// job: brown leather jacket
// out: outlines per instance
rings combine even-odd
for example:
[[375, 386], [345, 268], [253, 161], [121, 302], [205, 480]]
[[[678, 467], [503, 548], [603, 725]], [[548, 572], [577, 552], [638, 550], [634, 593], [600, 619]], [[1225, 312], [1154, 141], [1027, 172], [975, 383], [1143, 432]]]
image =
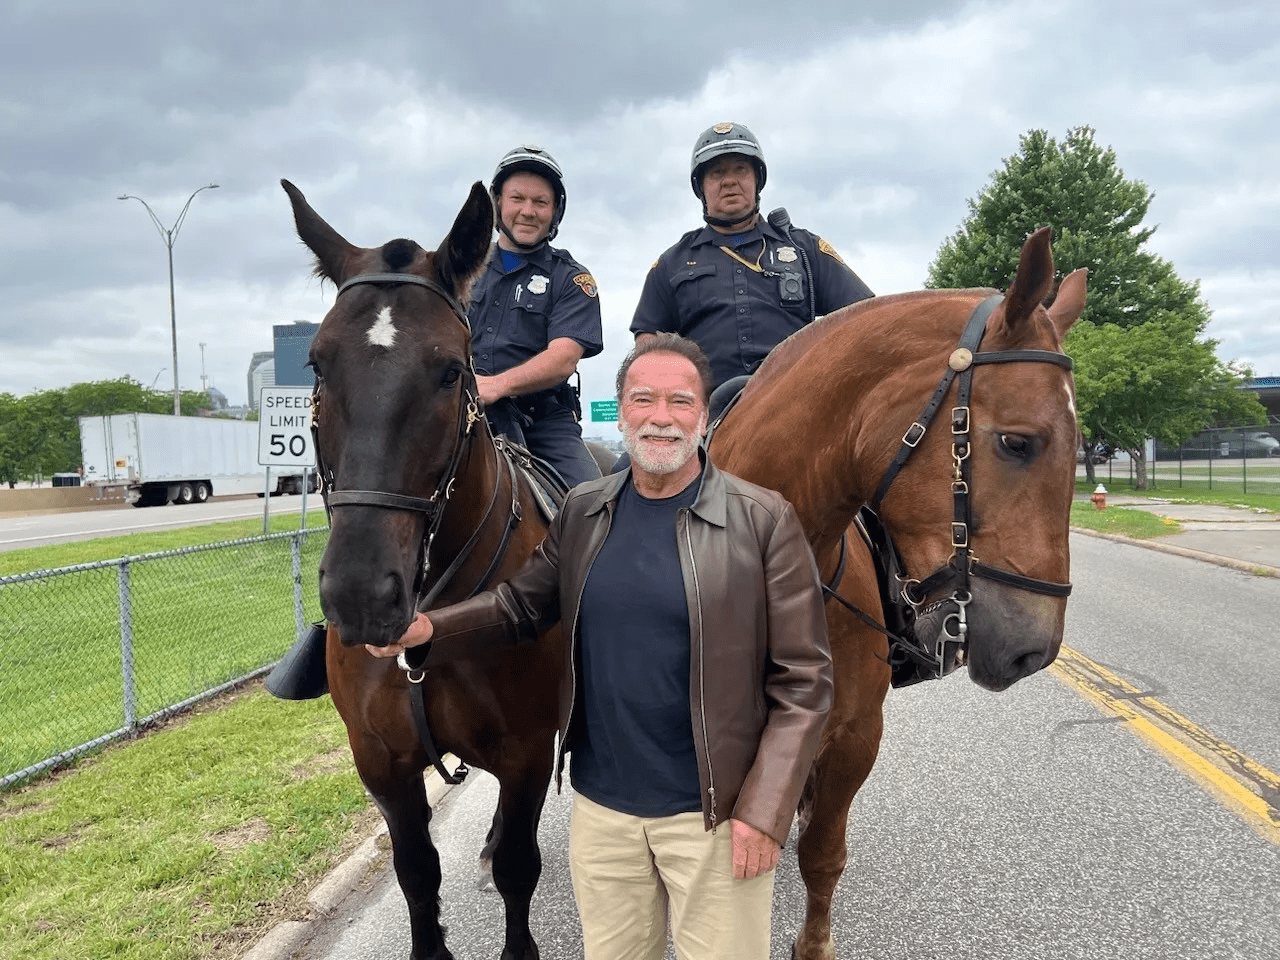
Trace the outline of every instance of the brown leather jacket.
[[[833, 674], [820, 583], [809, 546], [792, 506], [779, 495], [706, 464], [696, 502], [677, 516], [677, 540], [690, 615], [691, 635], [690, 705], [706, 826], [709, 830], [732, 815], [784, 844], [832, 702]], [[429, 612], [434, 629], [432, 659], [465, 655], [465, 645], [482, 637], [489, 644], [498, 630], [510, 644], [529, 642], [560, 619], [571, 626], [574, 655], [566, 659], [565, 695], [560, 702], [559, 784], [571, 723], [580, 722], [576, 713], [579, 605], [588, 573], [610, 529], [614, 509], [629, 472], [586, 482], [573, 489], [542, 543], [524, 567], [507, 582], [468, 601]], [[421, 663], [425, 653], [409, 651], [409, 665]]]

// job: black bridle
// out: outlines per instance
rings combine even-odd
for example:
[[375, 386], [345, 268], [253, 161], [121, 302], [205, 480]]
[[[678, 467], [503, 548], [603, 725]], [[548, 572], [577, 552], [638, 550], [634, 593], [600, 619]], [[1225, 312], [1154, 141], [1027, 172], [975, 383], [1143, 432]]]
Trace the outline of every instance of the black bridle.
[[[482, 418], [473, 372], [469, 370], [463, 386], [464, 402], [459, 404], [458, 426], [455, 431], [456, 442], [447, 467], [429, 498], [375, 490], [338, 490], [336, 478], [331, 468], [325, 466], [321, 452], [319, 402], [323, 381], [317, 376], [312, 399], [312, 432], [322, 496], [331, 521], [333, 508], [344, 506], [372, 506], [421, 513], [426, 517], [426, 523], [414, 587], [415, 597], [419, 601], [428, 570], [430, 548], [442, 520], [444, 508], [450, 498], [468, 436], [476, 423]], [[406, 284], [422, 286], [444, 300], [454, 317], [470, 332], [470, 327], [461, 304], [439, 283], [417, 275], [400, 273], [359, 274], [339, 285], [336, 297], [358, 285], [388, 286]]]
[[[317, 377], [312, 406], [313, 413], [312, 430], [322, 494], [331, 522], [333, 508], [345, 506], [370, 506], [424, 514], [426, 520], [414, 583], [415, 609], [427, 609], [437, 600], [471, 553], [497, 504], [504, 471], [499, 470], [486, 512], [464, 547], [425, 593], [432, 544], [442, 522], [444, 511], [452, 494], [468, 439], [477, 423], [486, 423], [473, 368], [469, 363], [464, 380], [454, 447], [447, 467], [429, 498], [376, 490], [337, 490], [335, 473], [324, 465], [321, 453], [319, 401], [322, 381]], [[445, 766], [429, 730], [422, 687], [426, 669], [410, 669], [402, 654], [398, 661], [409, 681], [415, 725], [431, 762], [447, 783], [458, 783], [467, 774], [464, 763], [452, 774]], [[408, 283], [421, 286], [443, 299], [470, 337], [470, 326], [461, 303], [438, 282], [412, 274], [383, 273], [357, 275], [339, 286], [337, 296], [357, 285], [389, 286]], [[486, 586], [502, 560], [515, 529], [522, 518], [518, 482], [513, 462], [499, 450], [499, 457], [505, 464], [512, 499], [500, 543], [489, 565], [468, 596], [476, 594]]]
[[[971, 551], [970, 536], [972, 517], [970, 494], [970, 401], [975, 366], [1016, 362], [1047, 362], [1071, 371], [1072, 359], [1059, 352], [1037, 349], [978, 352], [989, 317], [1004, 298], [998, 294], [988, 297], [974, 309], [948, 362], [948, 368], [922, 413], [909, 427], [867, 506], [860, 513], [856, 522], [877, 563], [886, 617], [899, 629], [889, 630], [875, 623], [833, 590], [844, 567], [844, 538], [836, 575], [824, 590], [865, 621], [890, 636], [890, 664], [894, 669], [894, 686], [945, 676], [961, 662], [960, 655], [967, 645], [966, 606], [971, 602], [970, 579], [978, 577], [1047, 596], [1068, 597], [1072, 585], [1037, 579], [982, 563]], [[943, 565], [921, 580], [904, 575], [904, 563], [878, 516], [879, 507], [900, 471], [919, 447], [953, 381], [958, 379], [956, 401], [951, 413], [953, 477], [951, 481], [953, 512], [951, 527], [951, 554]], [[918, 626], [939, 618], [937, 639], [931, 645], [918, 636]], [[930, 604], [928, 597], [949, 588], [951, 594]]]

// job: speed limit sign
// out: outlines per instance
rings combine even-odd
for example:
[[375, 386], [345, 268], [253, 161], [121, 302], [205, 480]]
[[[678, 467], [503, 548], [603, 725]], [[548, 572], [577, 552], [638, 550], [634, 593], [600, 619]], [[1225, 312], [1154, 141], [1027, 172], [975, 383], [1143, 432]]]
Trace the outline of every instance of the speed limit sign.
[[311, 387], [263, 387], [260, 394], [259, 415], [259, 442], [258, 463], [269, 466], [315, 466], [311, 427], [312, 416]]

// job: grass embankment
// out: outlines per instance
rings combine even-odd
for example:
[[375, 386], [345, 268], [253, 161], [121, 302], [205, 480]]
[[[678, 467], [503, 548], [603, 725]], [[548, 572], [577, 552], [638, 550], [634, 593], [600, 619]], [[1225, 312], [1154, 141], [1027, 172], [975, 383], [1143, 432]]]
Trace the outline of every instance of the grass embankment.
[[1180, 525], [1176, 521], [1161, 517], [1140, 509], [1111, 506], [1100, 512], [1091, 502], [1074, 501], [1071, 510], [1071, 526], [1136, 539], [1148, 539], [1180, 532]]
[[343, 729], [328, 697], [303, 703], [274, 700], [255, 684], [253, 689], [204, 708], [123, 748], [109, 749], [60, 774], [0, 796], [0, 956], [7, 960], [97, 960], [107, 956], [137, 960], [236, 957], [278, 920], [306, 917], [305, 893], [367, 833], [376, 819], [352, 766]]
[[[292, 643], [296, 632], [290, 537], [130, 563], [129, 571], [134, 718], [140, 719], [278, 659]], [[115, 565], [6, 585], [0, 592], [0, 772], [6, 775], [125, 727], [119, 569]], [[261, 532], [261, 521], [246, 521], [23, 550], [23, 558], [0, 554], [15, 573], [222, 541]], [[302, 604], [308, 615], [319, 616], [315, 571], [326, 537], [321, 528], [302, 545]], [[297, 528], [297, 517], [281, 517], [280, 529]]]
[[[1177, 521], [1159, 516], [1147, 510], [1110, 504], [1106, 510], [1098, 511], [1091, 502], [1077, 500], [1072, 504], [1071, 522], [1073, 526], [1140, 539], [1146, 539], [1180, 532], [1181, 526]], [[1109, 491], [1109, 499], [1117, 496], [1138, 497], [1155, 501], [1186, 504], [1204, 504], [1256, 511], [1265, 511], [1280, 520], [1280, 495], [1234, 493], [1229, 491], [1187, 490], [1173, 490], [1161, 489], [1138, 491], [1121, 488]], [[1077, 494], [1090, 494], [1096, 486], [1079, 479], [1076, 484]]]

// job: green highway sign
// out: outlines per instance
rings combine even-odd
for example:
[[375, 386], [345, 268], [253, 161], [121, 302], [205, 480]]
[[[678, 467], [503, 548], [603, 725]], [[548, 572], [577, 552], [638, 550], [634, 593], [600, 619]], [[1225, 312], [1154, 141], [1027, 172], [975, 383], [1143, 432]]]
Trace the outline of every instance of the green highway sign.
[[609, 400], [594, 400], [590, 402], [590, 418], [592, 422], [616, 422], [618, 418], [617, 399]]

